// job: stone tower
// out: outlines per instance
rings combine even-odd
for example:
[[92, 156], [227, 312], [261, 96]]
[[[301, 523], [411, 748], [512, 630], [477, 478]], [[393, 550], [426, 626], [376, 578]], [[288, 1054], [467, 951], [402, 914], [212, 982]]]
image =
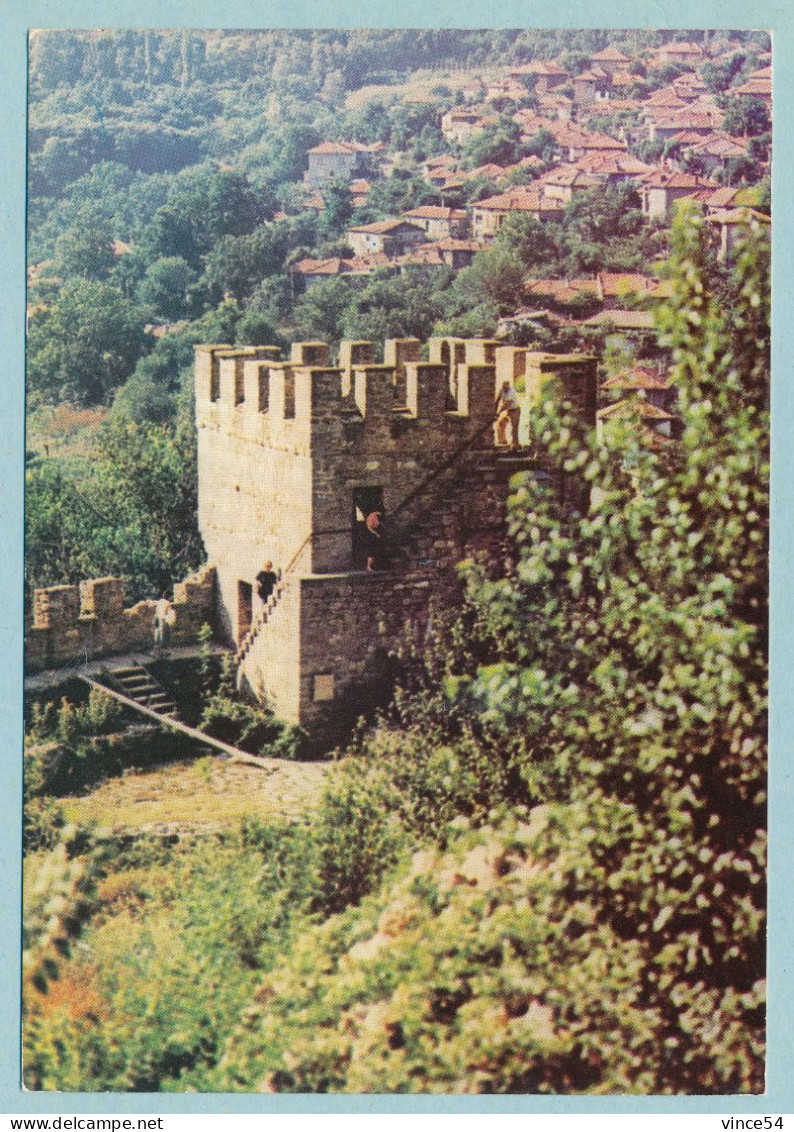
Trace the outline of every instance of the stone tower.
[[[341, 342], [338, 366], [331, 366], [329, 346], [320, 342], [296, 342], [285, 362], [274, 347], [197, 346], [196, 351], [196, 416], [198, 431], [199, 525], [215, 576], [218, 633], [237, 648], [238, 680], [282, 718], [329, 742], [340, 736], [377, 689], [391, 644], [407, 623], [422, 633], [436, 608], [459, 595], [456, 564], [476, 552], [497, 554], [503, 541], [509, 476], [531, 462], [494, 447], [494, 393], [505, 379], [526, 390], [527, 412], [542, 393], [544, 376], [553, 371], [589, 420], [595, 418], [595, 358], [542, 355], [487, 340], [431, 339], [428, 362], [420, 361], [420, 342], [410, 339], [386, 341], [383, 364], [376, 364], [372, 342]], [[281, 577], [267, 603], [258, 598], [256, 577], [269, 559]], [[364, 518], [374, 510], [381, 514], [377, 570], [366, 569], [372, 542]]]

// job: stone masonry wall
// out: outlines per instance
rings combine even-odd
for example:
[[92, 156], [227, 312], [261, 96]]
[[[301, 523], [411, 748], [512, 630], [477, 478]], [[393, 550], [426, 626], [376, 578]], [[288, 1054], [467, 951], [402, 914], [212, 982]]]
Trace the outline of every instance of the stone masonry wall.
[[[199, 521], [209, 558], [218, 572], [218, 622], [223, 637], [243, 645], [238, 680], [285, 718], [332, 738], [356, 704], [363, 706], [378, 682], [390, 647], [406, 622], [422, 633], [438, 607], [455, 603], [460, 594], [457, 563], [476, 552], [503, 561], [506, 536], [506, 504], [511, 474], [530, 465], [495, 449], [493, 423], [496, 392], [507, 379], [523, 399], [525, 418], [545, 396], [565, 395], [589, 422], [595, 406], [595, 358], [580, 356], [551, 356], [486, 340], [431, 339], [426, 363], [417, 339], [386, 341], [381, 366], [372, 342], [342, 342], [337, 366], [332, 366], [329, 347], [323, 342], [295, 343], [283, 362], [272, 347], [200, 346], [196, 354], [196, 417], [199, 436]], [[360, 528], [356, 499], [379, 498], [390, 552], [379, 573], [367, 574], [353, 552]], [[285, 574], [283, 593], [265, 621], [255, 578], [268, 558]]]
[[[157, 601], [144, 600], [129, 608], [124, 608], [124, 588], [122, 578], [108, 577], [86, 581], [77, 586], [59, 586], [35, 590], [33, 620], [26, 636], [25, 666], [30, 671], [59, 667], [79, 658], [87, 659], [153, 648]], [[170, 644], [186, 644], [195, 642], [202, 623], [213, 623], [215, 570], [205, 566], [200, 572], [175, 586]]]

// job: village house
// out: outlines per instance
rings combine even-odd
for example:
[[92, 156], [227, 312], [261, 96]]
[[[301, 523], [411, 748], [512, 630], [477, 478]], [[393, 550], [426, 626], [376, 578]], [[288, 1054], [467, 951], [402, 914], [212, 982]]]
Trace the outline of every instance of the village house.
[[423, 205], [407, 211], [402, 215], [405, 219], [422, 227], [431, 240], [442, 239], [455, 236], [463, 236], [468, 226], [468, 217], [465, 210], [433, 205]]
[[593, 152], [606, 153], [611, 152], [626, 151], [628, 147], [625, 141], [618, 140], [600, 132], [592, 131], [573, 123], [553, 123], [550, 128], [561, 154], [569, 163], [575, 163], [587, 154]]
[[496, 235], [507, 217], [512, 214], [530, 215], [539, 220], [560, 220], [564, 212], [564, 205], [559, 201], [545, 196], [538, 188], [515, 187], [505, 192], [478, 202], [472, 206], [472, 230], [475, 239], [490, 242]]
[[714, 212], [706, 218], [715, 226], [718, 233], [719, 244], [718, 257], [721, 261], [729, 263], [734, 262], [736, 244], [748, 227], [756, 229], [767, 228], [771, 222], [768, 216], [748, 207], [739, 207], [733, 209]]
[[627, 152], [614, 151], [608, 152], [594, 150], [585, 154], [576, 164], [576, 168], [594, 177], [598, 182], [613, 185], [639, 180], [651, 173], [654, 167]]
[[702, 47], [698, 44], [686, 41], [670, 42], [655, 49], [649, 57], [649, 66], [658, 69], [670, 63], [694, 69], [700, 66], [706, 59], [706, 55]]
[[509, 78], [522, 82], [526, 88], [531, 89], [538, 95], [545, 95], [566, 83], [570, 77], [569, 73], [557, 63], [539, 61], [510, 68], [507, 73]]
[[599, 272], [596, 276], [597, 292], [606, 310], [620, 309], [630, 305], [635, 307], [644, 300], [662, 298], [671, 294], [671, 288], [668, 282], [638, 273], [624, 272]]
[[369, 276], [377, 270], [391, 267], [391, 261], [386, 255], [375, 255], [348, 257], [333, 257], [325, 259], [303, 259], [291, 266], [290, 273], [294, 293], [305, 291], [319, 281], [340, 276]]
[[660, 372], [637, 363], [610, 378], [601, 384], [600, 390], [610, 395], [617, 394], [620, 401], [630, 395], [641, 393], [648, 403], [666, 412], [670, 412], [676, 400], [676, 389], [668, 378], [661, 376]]
[[598, 290], [597, 280], [593, 279], [528, 279], [524, 285], [524, 294], [528, 300], [543, 307], [569, 314], [575, 313], [581, 316], [594, 313], [603, 305]]
[[700, 189], [717, 189], [717, 185], [699, 176], [678, 171], [658, 168], [646, 177], [639, 187], [643, 212], [649, 220], [663, 220], [668, 217], [675, 201], [692, 196]]
[[608, 47], [591, 56], [591, 63], [596, 65], [598, 68], [612, 77], [621, 72], [625, 71], [631, 61], [627, 56], [617, 49], [612, 47]]
[[309, 166], [304, 178], [307, 189], [316, 190], [333, 181], [351, 181], [357, 178], [376, 175], [382, 158], [388, 148], [382, 143], [367, 145], [355, 142], [335, 142], [325, 141], [307, 151]]
[[576, 165], [559, 166], [542, 175], [538, 180], [537, 184], [542, 185], [544, 194], [551, 199], [560, 201], [564, 204], [569, 203], [575, 193], [585, 191], [599, 187], [601, 183], [600, 179], [588, 173], [584, 172]]
[[759, 99], [771, 109], [772, 101], [772, 90], [771, 67], [756, 72], [744, 83], [730, 90], [730, 94]]
[[590, 69], [573, 77], [572, 84], [574, 103], [578, 106], [588, 106], [594, 103], [600, 97], [605, 97], [608, 80], [606, 73], [595, 69]]
[[461, 146], [465, 145], [473, 136], [488, 124], [489, 119], [483, 116], [481, 112], [471, 109], [464, 109], [456, 108], [445, 112], [441, 119], [441, 130], [445, 139]]
[[457, 169], [458, 159], [450, 154], [443, 154], [427, 158], [423, 163], [421, 167], [422, 176], [428, 179], [442, 172], [445, 177]]
[[725, 167], [729, 160], [747, 157], [747, 141], [734, 138], [724, 133], [718, 132], [702, 138], [691, 132], [684, 131], [681, 135], [674, 135], [671, 140], [680, 146], [683, 154], [697, 158], [698, 165], [704, 174], [711, 175], [717, 170]]
[[693, 133], [705, 138], [715, 132], [721, 124], [724, 116], [718, 108], [695, 110], [692, 105], [682, 110], [674, 111], [667, 114], [647, 119], [648, 134], [649, 140], [669, 140], [682, 131]]
[[675, 417], [670, 413], [645, 400], [633, 398], [616, 402], [599, 410], [597, 414], [597, 436], [599, 441], [603, 440], [605, 430], [612, 422], [627, 421], [637, 425], [640, 438], [654, 447], [669, 445], [672, 441]]
[[364, 225], [348, 228], [347, 233], [348, 242], [357, 256], [367, 256], [373, 254], [381, 254], [393, 258], [404, 253], [410, 248], [426, 241], [425, 229], [419, 224], [402, 219], [388, 219]]
[[445, 266], [457, 271], [470, 265], [476, 253], [484, 249], [485, 245], [475, 240], [447, 237], [434, 242], [419, 245], [411, 251], [398, 258], [395, 262], [400, 267], [401, 271], [411, 266]]

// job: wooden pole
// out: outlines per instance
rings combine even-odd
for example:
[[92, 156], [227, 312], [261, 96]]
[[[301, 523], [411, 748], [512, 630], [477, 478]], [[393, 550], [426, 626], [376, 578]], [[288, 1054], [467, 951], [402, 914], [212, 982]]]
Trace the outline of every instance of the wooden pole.
[[199, 730], [190, 727], [178, 720], [165, 716], [114, 690], [86, 675], [78, 674], [78, 677], [89, 685], [114, 698], [126, 706], [154, 720], [160, 724], [187, 735], [200, 743], [211, 746], [233, 757], [251, 759], [256, 757], [244, 751], [205, 734]]

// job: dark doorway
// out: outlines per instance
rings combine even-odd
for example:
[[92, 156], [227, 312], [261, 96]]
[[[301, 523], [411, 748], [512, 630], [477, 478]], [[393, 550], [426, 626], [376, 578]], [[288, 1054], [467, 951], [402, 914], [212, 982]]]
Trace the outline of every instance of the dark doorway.
[[238, 629], [237, 636], [238, 644], [242, 643], [244, 638], [250, 629], [252, 621], [252, 611], [253, 607], [252, 594], [252, 584], [242, 581], [238, 581], [238, 602], [237, 621]]
[[383, 489], [379, 487], [357, 487], [353, 493], [352, 524], [352, 555], [354, 568], [361, 569], [366, 568], [368, 559], [373, 556], [373, 548], [377, 549], [378, 539], [368, 530], [366, 522], [367, 516], [376, 511], [383, 517]]

